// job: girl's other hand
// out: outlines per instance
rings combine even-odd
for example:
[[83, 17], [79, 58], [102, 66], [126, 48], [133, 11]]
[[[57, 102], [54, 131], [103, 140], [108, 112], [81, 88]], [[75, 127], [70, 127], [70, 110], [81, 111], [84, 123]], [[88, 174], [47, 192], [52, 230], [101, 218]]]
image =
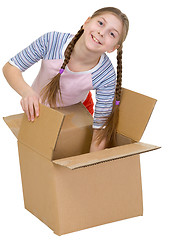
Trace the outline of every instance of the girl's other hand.
[[29, 121], [34, 121], [35, 117], [38, 117], [39, 115], [39, 103], [41, 103], [41, 101], [40, 96], [33, 90], [31, 89], [24, 94], [23, 95], [21, 100], [20, 103], [24, 112], [25, 112], [27, 116]]
[[39, 103], [41, 103], [41, 100], [39, 94], [36, 93], [24, 80], [21, 70], [7, 62], [4, 66], [3, 68], [3, 72], [6, 79], [9, 84], [22, 98], [20, 102], [23, 110], [26, 114], [28, 118], [29, 121], [34, 121], [35, 116], [38, 117], [39, 115]]

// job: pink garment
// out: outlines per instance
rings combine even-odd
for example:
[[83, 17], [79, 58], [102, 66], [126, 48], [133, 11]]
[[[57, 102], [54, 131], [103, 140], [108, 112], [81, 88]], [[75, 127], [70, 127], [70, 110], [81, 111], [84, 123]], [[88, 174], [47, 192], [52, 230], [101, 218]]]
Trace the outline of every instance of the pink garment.
[[[63, 105], [61, 106], [67, 106], [81, 102], [84, 102], [87, 96], [89, 91], [93, 89], [91, 73], [87, 71], [88, 72], [73, 72], [68, 69], [68, 67], [66, 67], [60, 79], [60, 86], [62, 95]], [[62, 59], [54, 59], [52, 60], [42, 60], [42, 62], [40, 70], [37, 76], [32, 85], [32, 87], [36, 92], [40, 94], [41, 91], [44, 86], [49, 82], [50, 82], [53, 77], [58, 73], [63, 61]], [[59, 103], [57, 103], [57, 108], [59, 105]]]

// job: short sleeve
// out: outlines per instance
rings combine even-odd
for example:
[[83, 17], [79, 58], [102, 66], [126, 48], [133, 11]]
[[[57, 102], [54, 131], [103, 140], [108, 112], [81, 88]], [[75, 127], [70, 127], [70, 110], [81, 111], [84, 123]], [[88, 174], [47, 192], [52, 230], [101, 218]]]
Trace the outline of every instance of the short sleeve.
[[96, 100], [95, 111], [94, 115], [93, 128], [97, 129], [103, 126], [106, 121], [106, 119], [110, 114], [112, 110], [114, 97], [115, 96], [116, 80], [116, 75], [113, 66], [108, 57], [104, 60], [104, 61], [100, 71], [96, 75], [96, 80], [94, 77], [93, 81], [94, 85], [94, 89], [96, 90]]
[[15, 56], [11, 58], [9, 62], [13, 65], [17, 67], [23, 72], [26, 70], [41, 59], [43, 59], [47, 52], [50, 35], [53, 33], [46, 33], [40, 37], [32, 43], [26, 48], [20, 52]]

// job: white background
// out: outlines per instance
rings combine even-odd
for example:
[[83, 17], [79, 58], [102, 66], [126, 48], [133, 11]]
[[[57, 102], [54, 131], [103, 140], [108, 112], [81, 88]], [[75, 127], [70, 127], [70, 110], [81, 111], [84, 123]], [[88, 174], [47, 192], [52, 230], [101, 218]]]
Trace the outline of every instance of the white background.
[[[121, 221], [100, 226], [65, 235], [58, 237], [45, 225], [36, 218], [24, 208], [19, 164], [16, 139], [2, 120], [3, 116], [15, 114], [21, 112], [20, 102], [20, 96], [11, 89], [0, 71], [0, 145], [1, 149], [0, 168], [0, 239], [6, 240], [15, 238], [30, 239], [55, 239], [60, 238], [64, 240], [87, 239], [93, 238], [110, 239], [140, 239], [171, 239], [170, 225], [171, 207], [170, 187], [171, 179], [170, 169], [171, 165], [170, 137], [171, 131], [170, 102], [170, 57], [171, 53], [170, 16], [171, 9], [169, 1], [163, 0], [145, 0], [141, 1], [131, 0], [107, 0], [103, 1], [97, 0], [87, 0], [83, 1], [77, 0], [69, 0], [61, 1], [55, 0], [41, 1], [30, 0], [26, 2], [19, 0], [7, 0], [0, 3], [0, 26], [1, 33], [0, 42], [0, 54], [1, 52], [0, 65], [1, 69], [6, 62], [18, 52], [27, 46], [34, 40], [43, 34], [50, 31], [59, 31], [75, 33], [89, 16], [96, 10], [101, 7], [110, 6], [118, 7], [129, 16], [130, 24], [130, 28], [127, 40], [124, 45], [123, 66], [123, 87], [130, 89], [157, 99], [157, 103], [145, 132], [141, 140], [143, 142], [149, 143], [163, 147], [159, 150], [147, 153], [141, 155], [142, 182], [143, 190], [144, 216]], [[38, 63], [24, 73], [25, 80], [31, 85], [40, 67], [40, 63]], [[115, 54], [113, 52], [110, 56], [115, 66]]]

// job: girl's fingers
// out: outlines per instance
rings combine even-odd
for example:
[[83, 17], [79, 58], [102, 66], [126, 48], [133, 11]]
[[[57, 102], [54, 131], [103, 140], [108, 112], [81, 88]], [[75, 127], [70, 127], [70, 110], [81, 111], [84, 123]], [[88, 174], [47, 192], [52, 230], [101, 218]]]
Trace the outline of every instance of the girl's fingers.
[[27, 105], [25, 104], [24, 103], [23, 99], [21, 99], [20, 103], [23, 110], [26, 114], [28, 118], [29, 122], [30, 120], [30, 116]]
[[30, 101], [28, 104], [29, 112], [31, 119], [29, 120], [34, 121], [34, 104], [33, 106], [34, 102]]
[[39, 115], [39, 100], [37, 98], [34, 103], [34, 108], [36, 117], [40, 116]]
[[28, 96], [21, 99], [20, 103], [24, 112], [25, 112], [27, 116], [29, 121], [34, 121], [35, 116], [38, 117], [39, 115], [39, 103], [41, 103], [41, 101], [39, 97], [40, 96], [33, 95], [35, 96]]
[[27, 116], [29, 121], [31, 120], [30, 111], [29, 110], [29, 106], [27, 101], [23, 101], [24, 112], [25, 112]]
[[29, 110], [31, 118], [31, 121], [34, 121], [34, 118], [39, 116], [39, 98], [35, 97], [34, 97], [30, 99], [29, 104]]
[[29, 104], [26, 98], [25, 99], [21, 99], [21, 101], [20, 101], [23, 111], [25, 112], [27, 116], [29, 121], [31, 120], [31, 117], [29, 108]]

